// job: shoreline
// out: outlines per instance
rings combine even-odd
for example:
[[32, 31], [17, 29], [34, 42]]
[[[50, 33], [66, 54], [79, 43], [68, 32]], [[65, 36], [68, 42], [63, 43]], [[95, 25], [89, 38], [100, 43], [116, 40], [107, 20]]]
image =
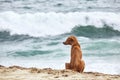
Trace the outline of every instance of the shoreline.
[[0, 65], [0, 80], [120, 80], [120, 74], [118, 75], [106, 74], [95, 72], [85, 72], [81, 73], [69, 70], [64, 70], [66, 69], [61, 70], [57, 70], [49, 68], [40, 69], [38, 68], [32, 67], [34, 68], [28, 68], [17, 66], [11, 66], [7, 67]]

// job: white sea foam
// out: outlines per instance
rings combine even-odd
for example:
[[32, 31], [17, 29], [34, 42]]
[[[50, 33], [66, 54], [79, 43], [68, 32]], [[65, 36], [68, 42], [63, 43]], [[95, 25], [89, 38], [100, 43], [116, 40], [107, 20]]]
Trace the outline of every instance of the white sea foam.
[[[65, 64], [66, 62], [70, 62], [70, 46], [65, 46], [61, 43], [67, 38], [65, 37], [63, 37], [59, 39], [54, 40], [53, 36], [51, 41], [51, 39], [45, 39], [42, 41], [37, 39], [28, 40], [17, 42], [5, 42], [7, 43], [1, 42], [0, 45], [0, 65], [9, 66], [16, 65], [25, 67], [29, 67], [46, 68], [50, 68], [48, 67], [55, 69], [65, 69]], [[119, 66], [120, 64], [119, 60], [120, 56], [120, 38], [98, 39], [93, 39], [81, 37], [78, 37], [78, 40], [80, 43], [83, 54], [83, 59], [85, 62], [86, 67], [85, 68], [85, 72], [89, 71], [96, 72], [106, 73], [113, 74], [120, 74], [120, 70]], [[47, 53], [46, 51], [52, 51], [51, 53]], [[38, 51], [37, 53], [33, 51]], [[56, 44], [55, 44], [52, 43], [58, 43]], [[54, 45], [48, 45], [51, 44], [52, 44]]]
[[120, 13], [104, 12], [78, 12], [60, 13], [51, 12], [47, 13], [33, 13], [35, 14], [29, 13], [20, 14], [10, 11], [6, 11], [8, 12], [1, 12], [0, 15], [0, 30], [10, 30], [11, 34], [26, 34], [32, 36], [36, 36], [36, 37], [40, 36], [53, 35], [57, 35], [69, 32], [71, 31], [71, 29], [77, 25], [93, 25], [97, 27], [103, 27], [104, 23], [105, 24], [112, 26], [115, 29], [120, 31]]

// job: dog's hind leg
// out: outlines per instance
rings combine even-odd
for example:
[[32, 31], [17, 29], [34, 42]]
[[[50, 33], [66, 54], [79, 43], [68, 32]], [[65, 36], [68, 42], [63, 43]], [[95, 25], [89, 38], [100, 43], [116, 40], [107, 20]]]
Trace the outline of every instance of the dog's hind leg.
[[80, 72], [83, 72], [85, 67], [85, 63], [82, 59], [81, 61], [80, 68]]

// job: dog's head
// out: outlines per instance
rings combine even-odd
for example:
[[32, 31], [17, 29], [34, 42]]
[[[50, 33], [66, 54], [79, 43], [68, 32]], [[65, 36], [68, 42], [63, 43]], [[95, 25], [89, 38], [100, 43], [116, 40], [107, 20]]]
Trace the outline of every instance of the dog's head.
[[73, 45], [77, 43], [78, 43], [78, 42], [75, 36], [72, 36], [68, 37], [66, 41], [62, 43], [65, 45]]

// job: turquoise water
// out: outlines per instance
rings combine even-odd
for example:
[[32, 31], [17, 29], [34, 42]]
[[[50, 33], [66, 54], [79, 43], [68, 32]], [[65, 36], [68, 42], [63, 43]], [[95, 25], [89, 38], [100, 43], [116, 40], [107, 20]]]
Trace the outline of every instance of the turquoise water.
[[[43, 68], [48, 67], [56, 69], [62, 69], [66, 68], [64, 66], [65, 62], [69, 62], [70, 56], [70, 46], [66, 46], [61, 43], [66, 39], [68, 35], [64, 35], [62, 36], [55, 36], [44, 38], [32, 38], [20, 41], [18, 40], [20, 39], [13, 41], [4, 41], [0, 42], [0, 50], [1, 48], [0, 57], [0, 64], [5, 66], [16, 65], [27, 67], [34, 67]], [[120, 61], [119, 63], [120, 53], [120, 39], [119, 37], [111, 38], [105, 38], [107, 39], [100, 38], [96, 38], [98, 39], [83, 37], [77, 36], [78, 39], [81, 45], [81, 46], [83, 53], [83, 59], [85, 60], [86, 66], [85, 71], [95, 71], [105, 73], [115, 74], [119, 74], [120, 72], [119, 73], [120, 67], [119, 69]]]
[[50, 68], [57, 69], [64, 69], [65, 63], [70, 61], [70, 46], [66, 46], [62, 44], [66, 39], [67, 37], [71, 35], [75, 35], [77, 37], [82, 49], [83, 55], [83, 60], [84, 58], [86, 64], [85, 71], [99, 72], [103, 73], [116, 74], [120, 74], [120, 64], [119, 60], [120, 56], [120, 14], [120, 2], [117, 0], [1, 0], [0, 3], [0, 65], [8, 66], [15, 65], [26, 67]]

